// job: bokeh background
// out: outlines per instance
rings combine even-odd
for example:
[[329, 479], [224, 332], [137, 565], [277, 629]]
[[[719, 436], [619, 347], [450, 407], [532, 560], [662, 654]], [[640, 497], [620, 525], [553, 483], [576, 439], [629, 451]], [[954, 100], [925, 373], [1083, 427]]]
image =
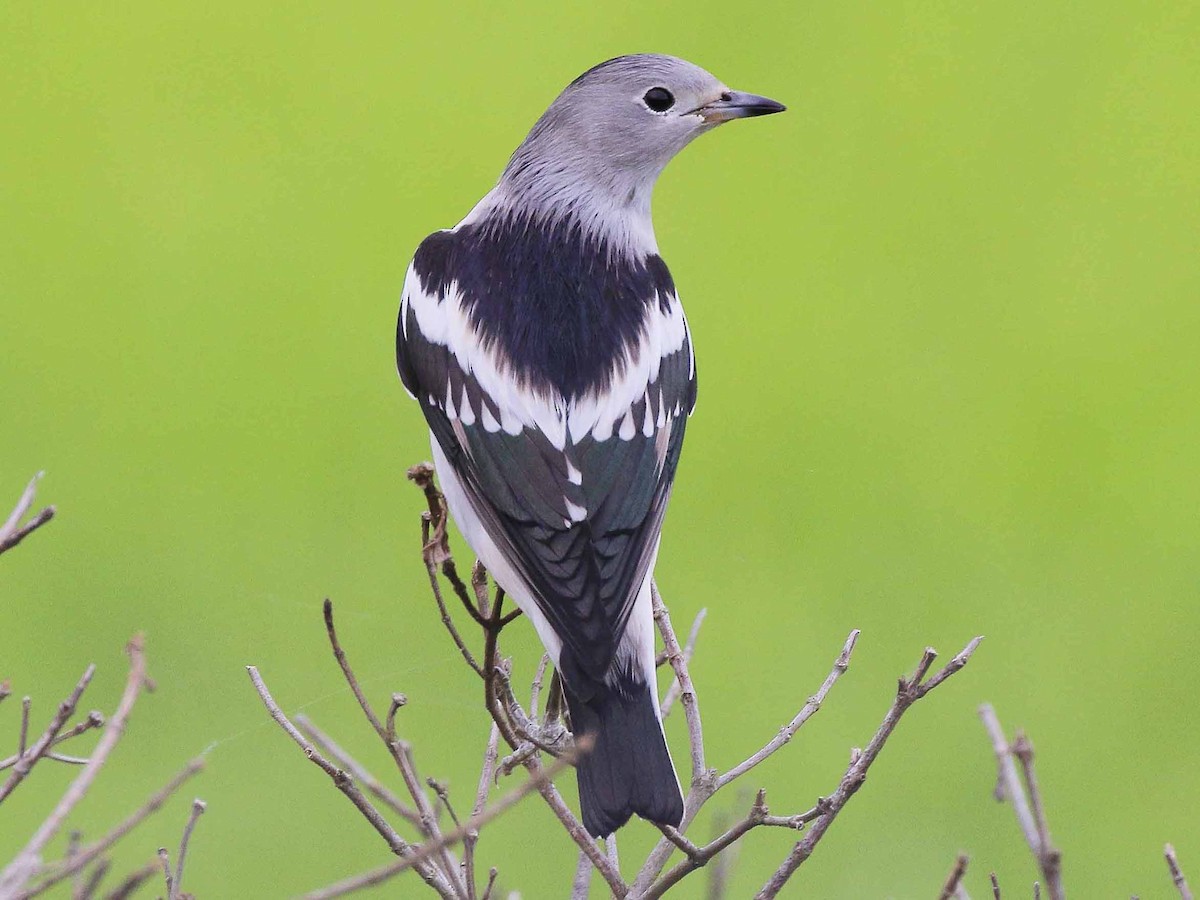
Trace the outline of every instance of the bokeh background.
[[[266, 717], [242, 669], [256, 662], [287, 711], [303, 710], [381, 771], [386, 767], [325, 649], [319, 601], [335, 598], [347, 647], [374, 698], [408, 692], [403, 724], [426, 771], [448, 781], [465, 806], [485, 732], [476, 686], [440, 629], [417, 555], [418, 496], [403, 471], [429, 454], [421, 418], [393, 375], [393, 326], [404, 269], [421, 237], [458, 220], [491, 185], [514, 146], [559, 88], [592, 63], [627, 51], [669, 51], [705, 65], [732, 85], [787, 101], [787, 115], [731, 126], [694, 144], [665, 173], [656, 196], [657, 235], [686, 302], [700, 358], [700, 393], [660, 559], [659, 580], [682, 628], [702, 606], [710, 611], [695, 667], [713, 765], [730, 766], [775, 731], [815, 689], [852, 626], [864, 631], [852, 668], [816, 721], [756, 775], [779, 812], [800, 810], [834, 786], [852, 746], [862, 746], [926, 643], [950, 655], [977, 633], [988, 636], [970, 668], [910, 714], [860, 793], [790, 891], [814, 898], [933, 897], [958, 850], [972, 854], [971, 892], [982, 895], [990, 868], [1016, 893], [1035, 878], [1010, 809], [991, 800], [995, 769], [975, 708], [984, 699], [1031, 734], [1073, 897], [1169, 896], [1161, 844], [1171, 839], [1200, 878], [1200, 653], [1200, 464], [1200, 245], [1200, 5], [1184, 2], [531, 4], [238, 3], [4, 4], [0, 11], [0, 488], [6, 508], [37, 469], [60, 518], [0, 562], [0, 670], [45, 720], [89, 660], [101, 667], [88, 703], [111, 710], [124, 676], [123, 641], [144, 629], [158, 692], [143, 699], [127, 736], [76, 821], [92, 834], [128, 811], [193, 755], [207, 750], [209, 770], [130, 841], [118, 861], [131, 866], [177, 839], [192, 792], [210, 802], [189, 857], [188, 886], [202, 897], [286, 897], [387, 860], [386, 848]], [[480, 851], [525, 898], [565, 896], [576, 852], [533, 802], [488, 831]], [[21, 844], [73, 773], [47, 765], [3, 808], [0, 860]], [[792, 842], [778, 830], [747, 840], [734, 874], [733, 897], [752, 894]], [[653, 836], [640, 824], [622, 834], [624, 859], [634, 859]], [[507, 643], [526, 669], [538, 652], [527, 626]], [[0, 706], [0, 733], [15, 743], [18, 703]], [[412, 879], [391, 886], [393, 896], [422, 896]], [[701, 875], [681, 896], [703, 896]]]

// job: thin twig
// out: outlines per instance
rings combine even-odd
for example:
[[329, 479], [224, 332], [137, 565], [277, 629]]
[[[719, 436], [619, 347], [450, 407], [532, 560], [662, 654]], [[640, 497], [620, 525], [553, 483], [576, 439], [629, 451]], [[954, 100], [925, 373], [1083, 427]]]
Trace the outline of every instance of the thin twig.
[[[702, 847], [684, 845], [685, 858], [656, 881], [644, 894], [638, 895], [641, 900], [656, 900], [668, 892], [672, 887], [689, 874], [705, 865], [739, 840], [745, 833], [758, 826], [764, 824], [769, 814], [764, 791], [759, 790], [748, 814], [715, 839]], [[803, 815], [787, 819], [797, 823], [796, 827], [803, 827], [805, 819]]]
[[1012, 747], [1012, 752], [1020, 762], [1038, 835], [1038, 859], [1052, 900], [1064, 900], [1065, 895], [1061, 877], [1061, 852], [1052, 845], [1044, 806], [1034, 764], [1034, 753], [1032, 744], [1023, 732], [1018, 732]]
[[[409, 793], [415, 803], [424, 835], [435, 839], [440, 836], [440, 827], [417, 774], [409, 745], [395, 738], [393, 724], [391, 734], [380, 721], [360, 686], [338, 637], [334, 621], [332, 601], [327, 598], [323, 605], [323, 615], [328, 639], [335, 658], [362, 711], [380, 738], [387, 747], [403, 777]], [[460, 894], [466, 893], [457, 862], [451, 859], [448, 853], [442, 853], [439, 860], [441, 876], [449, 888]]]
[[1188, 884], [1179, 864], [1175, 849], [1169, 842], [1164, 849], [1164, 856], [1174, 884], [1179, 893], [1182, 900], [1194, 900], [1194, 896]]
[[899, 680], [897, 693], [892, 705], [876, 733], [863, 751], [852, 755], [851, 763], [834, 793], [827, 799], [826, 807], [813, 823], [811, 829], [797, 844], [756, 896], [755, 900], [768, 900], [775, 897], [798, 868], [810, 857], [836, 817], [865, 781], [869, 769], [905, 713], [911, 706], [965, 666], [983, 638], [977, 636], [939, 672], [927, 680], [923, 681], [937, 655], [933, 648], [927, 648], [913, 675]]
[[[44, 879], [26, 893], [23, 897], [34, 897], [81, 870], [119, 841], [143, 820], [155, 812], [189, 780], [204, 768], [205, 762], [201, 756], [192, 760], [163, 787], [132, 813], [98, 840], [81, 848], [71, 859], [47, 865]], [[156, 872], [158, 864], [157, 856], [153, 864]]]
[[1001, 891], [997, 875], [995, 872], [991, 872], [989, 875], [993, 896], [993, 900], [1002, 900]]
[[104, 896], [104, 900], [125, 900], [135, 892], [160, 869], [160, 863], [156, 855], [155, 858], [130, 874], [114, 889]]
[[608, 835], [604, 840], [607, 858], [614, 868], [619, 872], [620, 869], [618, 843], [616, 833]]
[[717, 779], [717, 789], [726, 785], [752, 769], [777, 751], [792, 739], [801, 726], [819, 711], [830, 690], [848, 669], [853, 651], [860, 633], [856, 628], [848, 636], [839, 655], [835, 661], [832, 669], [816, 693], [804, 705], [793, 719], [786, 725], [764, 746], [741, 763], [731, 769]]
[[421, 817], [413, 808], [406, 804], [393, 792], [306, 716], [301, 713], [295, 715], [294, 722], [304, 735], [326, 755], [336, 762], [338, 766], [346, 771], [372, 795], [397, 814], [418, 828], [422, 827]]
[[965, 854], [959, 854], [953, 868], [947, 878], [939, 894], [938, 900], [952, 900], [958, 893], [960, 885], [965, 875], [970, 858]]
[[651, 593], [654, 619], [663, 639], [665, 651], [680, 687], [680, 700], [683, 706], [688, 729], [693, 781], [700, 779], [707, 772], [698, 699], [691, 679], [687, 661], [684, 656], [673, 629], [668, 611], [656, 586], [652, 580]]
[[498, 874], [498, 869], [492, 866], [489, 870], [489, 875], [481, 900], [491, 900]]
[[77, 894], [78, 900], [90, 900], [96, 893], [102, 880], [107, 874], [111, 866], [111, 861], [103, 858], [93, 868], [86, 880], [81, 884]]
[[[498, 753], [499, 730], [494, 721], [489, 730], [489, 738], [486, 746], [475, 800], [471, 814], [471, 820], [477, 819], [484, 811], [493, 781]], [[467, 832], [463, 839], [465, 879], [468, 893], [468, 900], [476, 900], [475, 851], [479, 838], [479, 832], [477, 828]]]
[[[815, 695], [808, 701], [795, 718], [762, 748], [742, 763], [720, 777], [714, 771], [692, 781], [685, 803], [685, 814], [680, 829], [686, 830], [703, 805], [719, 789], [749, 771], [788, 742], [795, 733], [820, 707], [828, 693], [848, 667], [851, 654], [860, 632], [856, 630], [850, 633], [829, 674]], [[650, 853], [638, 874], [633, 887], [634, 894], [639, 895], [650, 887], [669, 858], [675, 844], [665, 836]], [[660, 629], [671, 627], [669, 620], [659, 620]]]
[[[730, 875], [737, 859], [740, 843], [734, 843], [714, 858], [708, 868], [708, 881], [706, 889], [706, 900], [724, 900], [728, 896]], [[728, 811], [723, 811], [714, 816], [713, 823], [715, 832], [718, 836], [728, 830], [730, 818]]]
[[[615, 869], [566, 804], [552, 782], [543, 781], [538, 789], [539, 793], [563, 826], [569, 836], [586, 855], [608, 884], [614, 896], [624, 898], [629, 892], [629, 886], [625, 884], [619, 872]], [[541, 764], [536, 755], [525, 762], [525, 767], [533, 774], [541, 771]]]
[[13, 765], [13, 770], [9, 777], [0, 788], [0, 804], [4, 801], [28, 775], [38, 761], [47, 753], [65, 724], [74, 712], [80, 698], [90, 682], [95, 672], [95, 665], [89, 665], [68, 697], [59, 704], [55, 714], [44, 731], [31, 747], [26, 748], [26, 738], [28, 722], [29, 698], [25, 698], [22, 707], [22, 721], [18, 752], [18, 758]]
[[998, 777], [995, 795], [998, 801], [1008, 800], [1012, 806], [1027, 844], [1036, 857], [1039, 852], [1039, 839], [1036, 825], [1017, 771], [1015, 760], [1004, 732], [991, 704], [983, 704], [979, 709], [979, 715], [991, 739], [997, 761]]
[[[694, 655], [698, 634], [707, 614], [707, 608], [701, 608], [694, 619], [688, 637], [683, 649], [683, 659], [685, 663], [690, 663]], [[661, 717], [665, 719], [682, 693], [682, 687], [677, 677], [670, 684], [660, 706]], [[668, 661], [665, 649], [662, 654], [664, 662]]]
[[[346, 772], [336, 767], [320, 754], [284, 714], [269, 692], [256, 667], [247, 665], [247, 672], [264, 705], [273, 719], [302, 750], [309, 759], [330, 777], [336, 787], [344, 794], [385, 841], [390, 849], [398, 856], [412, 858], [416, 852], [383, 817], [357, 786]], [[446, 900], [452, 900], [454, 895], [450, 886], [435, 868], [422, 861], [417, 866], [418, 874]]]
[[[101, 727], [104, 723], [104, 717], [100, 712], [92, 710], [85, 719], [77, 723], [66, 731], [59, 734], [49, 745], [50, 749], [44, 754], [44, 758], [77, 765], [86, 764], [86, 758], [69, 757], [53, 752], [53, 748], [93, 728]], [[0, 771], [10, 768], [20, 760], [21, 755], [14, 755], [0, 761]]]
[[541, 692], [546, 671], [550, 661], [549, 653], [544, 653], [540, 660], [533, 679], [531, 685], [529, 709], [529, 716], [536, 720], [538, 713], [538, 706]]
[[159, 848], [158, 855], [160, 866], [164, 876], [168, 900], [172, 900], [176, 897], [172, 871], [170, 864], [169, 853], [166, 848]]
[[27, 536], [51, 520], [57, 511], [54, 506], [46, 506], [22, 527], [20, 522], [32, 505], [36, 492], [37, 485], [44, 473], [39, 472], [29, 483], [7, 520], [0, 527], [0, 555], [18, 545]]
[[183, 832], [176, 862], [176, 867], [174, 872], [173, 885], [168, 900], [178, 900], [180, 893], [186, 855], [192, 833], [199, 818], [204, 812], [207, 804], [202, 800], [197, 798], [193, 802], [190, 815]]
[[556, 761], [554, 765], [527, 780], [477, 816], [473, 816], [462, 826], [422, 845], [410, 855], [371, 871], [305, 895], [306, 900], [326, 900], [344, 895], [367, 886], [379, 884], [404, 871], [421, 865], [446, 848], [463, 840], [472, 831], [478, 832], [485, 825], [510, 809], [531, 792], [539, 790], [570, 764], [570, 759], [564, 758]]
[[27, 748], [27, 742], [32, 700], [31, 696], [25, 696], [22, 700], [22, 706], [21, 719], [18, 736], [17, 759], [20, 760], [25, 756], [25, 752]]
[[[998, 765], [997, 798], [1011, 803], [1024, 837], [1041, 870], [1051, 900], [1062, 900], [1065, 896], [1061, 878], [1061, 853], [1051, 844], [1046, 817], [1033, 763], [1033, 747], [1025, 736], [1019, 732], [1013, 743], [1009, 743], [992, 706], [984, 703], [978, 711], [991, 740]], [[1020, 762], [1024, 783], [1018, 773], [1017, 762]]]

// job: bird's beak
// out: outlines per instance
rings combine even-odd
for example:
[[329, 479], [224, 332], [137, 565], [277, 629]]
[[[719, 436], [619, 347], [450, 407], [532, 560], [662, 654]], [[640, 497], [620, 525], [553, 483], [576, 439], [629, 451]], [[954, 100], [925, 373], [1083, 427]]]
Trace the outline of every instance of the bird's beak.
[[767, 115], [785, 111], [787, 107], [776, 101], [762, 96], [736, 91], [726, 91], [717, 100], [699, 107], [691, 111], [700, 115], [707, 124], [717, 124], [735, 119]]

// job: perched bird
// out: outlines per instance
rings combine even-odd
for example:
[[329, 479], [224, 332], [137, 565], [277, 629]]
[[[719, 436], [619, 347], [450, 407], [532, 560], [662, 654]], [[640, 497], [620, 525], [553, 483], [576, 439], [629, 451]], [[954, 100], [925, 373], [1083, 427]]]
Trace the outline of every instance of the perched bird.
[[586, 71], [560, 93], [514, 153], [496, 185], [455, 228], [433, 233], [420, 244], [406, 275], [397, 330], [397, 366], [405, 388], [419, 401], [431, 431], [434, 460], [451, 514], [474, 553], [532, 621], [562, 679], [573, 730], [592, 739], [592, 749], [576, 763], [583, 823], [592, 836], [608, 836], [634, 815], [677, 827], [683, 816], [683, 798], [662, 728], [657, 698], [650, 584], [686, 424], [696, 399], [696, 367], [688, 326], [669, 271], [658, 252], [651, 216], [651, 192], [662, 169], [692, 139], [726, 121], [784, 111], [774, 100], [731, 90], [711, 74], [681, 58], [644, 54], [615, 58]]

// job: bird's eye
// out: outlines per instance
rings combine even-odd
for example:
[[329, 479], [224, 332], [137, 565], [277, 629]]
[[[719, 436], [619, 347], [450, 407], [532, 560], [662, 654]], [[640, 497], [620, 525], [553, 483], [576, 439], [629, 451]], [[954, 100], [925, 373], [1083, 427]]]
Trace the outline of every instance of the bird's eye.
[[661, 113], [666, 111], [674, 105], [675, 99], [670, 91], [661, 87], [653, 87], [646, 92], [642, 100], [650, 110]]

